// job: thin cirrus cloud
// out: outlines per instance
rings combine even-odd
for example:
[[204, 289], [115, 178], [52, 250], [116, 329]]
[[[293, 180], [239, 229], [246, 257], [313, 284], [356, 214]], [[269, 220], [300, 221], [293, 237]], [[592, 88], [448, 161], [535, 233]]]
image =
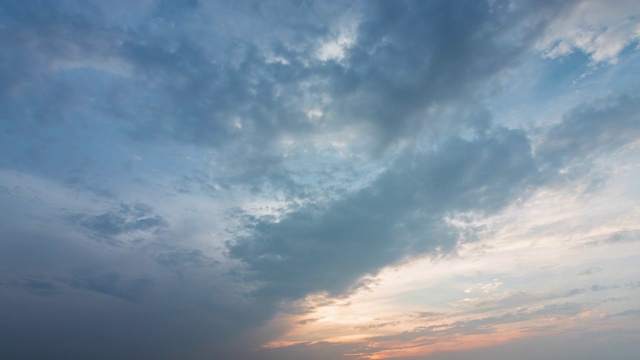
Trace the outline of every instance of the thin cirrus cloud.
[[[532, 358], [582, 356], [578, 345], [592, 346], [599, 334], [615, 343], [617, 358], [625, 359], [637, 349], [630, 340], [637, 334], [637, 193], [634, 189], [639, 148], [638, 87], [638, 7], [634, 1], [605, 2], [585, 1], [476, 1], [330, 2], [298, 1], [224, 3], [216, 1], [78, 2], [10, 1], [0, 5], [0, 84], [0, 268], [1, 354], [3, 358], [110, 358], [371, 359], [396, 358], [447, 359], [486, 358], [524, 350]], [[560, 355], [535, 352], [541, 342]]]

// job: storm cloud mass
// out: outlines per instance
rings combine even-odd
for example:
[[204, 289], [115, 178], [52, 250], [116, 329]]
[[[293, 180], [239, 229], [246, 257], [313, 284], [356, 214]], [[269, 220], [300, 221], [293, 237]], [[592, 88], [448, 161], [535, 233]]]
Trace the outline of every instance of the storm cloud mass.
[[602, 352], [582, 350], [596, 346], [611, 347], [609, 359], [630, 359], [638, 353], [640, 278], [640, 193], [636, 190], [640, 167], [640, 5], [635, 1], [296, 1], [8, 1], [0, 3], [0, 226], [0, 358], [5, 359], [401, 359], [464, 359], [516, 357], [526, 360], [552, 357], [593, 359]]

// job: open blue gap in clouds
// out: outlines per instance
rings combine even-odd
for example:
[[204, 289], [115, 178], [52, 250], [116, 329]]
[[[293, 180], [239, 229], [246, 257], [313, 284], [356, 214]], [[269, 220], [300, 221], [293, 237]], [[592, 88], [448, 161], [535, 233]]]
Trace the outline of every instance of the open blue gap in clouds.
[[[559, 125], [542, 130], [545, 139], [534, 148], [527, 132], [494, 124], [482, 106], [487, 84], [498, 83], [530, 57], [548, 24], [571, 9], [577, 2], [531, 1], [333, 2], [283, 1], [274, 3], [183, 1], [117, 2], [35, 1], [3, 1], [0, 11], [0, 133], [0, 168], [59, 186], [36, 199], [15, 187], [2, 188], [3, 225], [0, 308], [5, 319], [0, 327], [2, 358], [162, 358], [261, 357], [238, 351], [261, 345], [245, 332], [269, 319], [282, 303], [322, 290], [338, 297], [353, 289], [359, 278], [406, 259], [455, 249], [459, 236], [442, 221], [447, 212], [467, 210], [491, 215], [535, 190], [559, 180], [558, 170], [585, 156], [615, 150], [638, 139], [638, 94], [615, 95], [570, 111]], [[208, 217], [178, 201], [186, 195], [205, 198], [217, 206], [228, 198], [244, 200], [247, 195], [267, 201], [283, 195], [288, 212], [276, 221], [244, 209], [240, 216], [240, 231], [230, 233], [215, 254], [202, 244], [202, 234], [185, 230], [183, 224], [198, 224], [200, 233], [208, 233], [203, 222], [234, 229], [234, 218]], [[314, 143], [338, 138], [346, 143], [345, 153], [331, 159], [337, 177], [345, 178], [364, 161], [378, 170], [355, 191], [345, 182], [316, 183], [319, 189], [309, 189], [291, 169], [320, 173], [322, 164], [307, 160], [326, 156]], [[215, 164], [214, 175], [197, 177], [204, 187], [180, 191], [175, 188], [189, 174], [200, 174], [202, 166]], [[318, 58], [320, 47], [341, 37], [351, 38], [335, 59]], [[449, 109], [471, 109], [473, 116], [439, 116]], [[320, 107], [322, 115], [314, 122], [308, 111]], [[90, 198], [89, 205], [73, 205], [82, 198]]]

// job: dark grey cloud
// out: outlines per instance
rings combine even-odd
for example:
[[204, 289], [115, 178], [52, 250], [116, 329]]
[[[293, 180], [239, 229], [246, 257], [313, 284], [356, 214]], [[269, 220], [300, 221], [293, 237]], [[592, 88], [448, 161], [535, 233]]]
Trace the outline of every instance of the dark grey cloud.
[[631, 310], [627, 310], [611, 315], [614, 316], [629, 316], [631, 317], [640, 318], [640, 309], [629, 309]]
[[[294, 133], [311, 129], [306, 120], [306, 112], [293, 105], [302, 92], [296, 84], [304, 80], [306, 70], [301, 65], [288, 67], [269, 63], [250, 38], [229, 38], [225, 29], [216, 29], [206, 42], [188, 26], [199, 11], [213, 11], [213, 18], [208, 18], [199, 25], [215, 29], [211, 22], [228, 21], [224, 12], [242, 13], [252, 7], [241, 3], [238, 8], [215, 5], [213, 9], [204, 9], [196, 3], [178, 5], [171, 2], [160, 2], [151, 6], [150, 13], [140, 15], [142, 22], [122, 23], [116, 18], [120, 4], [112, 8], [68, 1], [57, 3], [11, 1], [2, 5], [3, 26], [0, 36], [2, 47], [13, 50], [3, 53], [1, 86], [4, 90], [0, 112], [7, 154], [2, 160], [14, 167], [52, 174], [64, 173], [74, 167], [85, 167], [92, 154], [77, 148], [82, 145], [81, 130], [100, 131], [102, 127], [116, 128], [115, 138], [125, 133], [140, 141], [169, 140], [219, 149], [224, 148], [224, 155], [219, 158], [230, 167], [224, 173], [228, 184], [236, 182], [262, 183], [266, 177], [276, 183], [287, 177], [275, 171], [282, 159], [268, 148], [284, 133]], [[320, 27], [307, 26], [308, 37], [327, 30]], [[284, 10], [304, 14], [304, 9], [277, 5]], [[61, 170], [49, 164], [59, 162], [64, 157], [67, 168]], [[280, 88], [288, 89], [288, 99], [274, 93]], [[242, 133], [235, 126], [235, 118], [242, 118]], [[265, 26], [259, 12], [251, 16]], [[285, 179], [282, 188], [291, 188], [291, 181]], [[233, 154], [234, 160], [229, 160], [226, 153]], [[23, 138], [40, 140], [27, 142]], [[285, 15], [282, 19], [296, 19]]]
[[207, 267], [216, 264], [217, 262], [204, 254], [201, 250], [197, 249], [176, 248], [157, 252], [153, 257], [155, 261], [162, 265], [172, 268], [191, 267]]
[[278, 222], [267, 219], [250, 219], [248, 236], [243, 236], [228, 245], [230, 255], [246, 263], [252, 279], [264, 284], [260, 292], [267, 296], [297, 298], [310, 292], [324, 290], [334, 294], [346, 291], [356, 279], [407, 257], [417, 256], [432, 251], [450, 251], [456, 244], [458, 236], [444, 225], [442, 218], [447, 212], [472, 210], [491, 213], [526, 193], [528, 187], [535, 185], [537, 171], [528, 141], [522, 132], [499, 129], [490, 135], [471, 141], [455, 138], [445, 141], [434, 153], [410, 156], [382, 175], [370, 186], [327, 205], [310, 205], [294, 211]]
[[48, 296], [56, 294], [60, 291], [59, 286], [56, 282], [42, 277], [26, 277], [28, 278], [15, 279], [0, 281], [0, 285], [24, 290], [43, 296]]
[[55, 124], [71, 120], [72, 117], [85, 114], [81, 107], [89, 105], [91, 95], [95, 95], [100, 81], [92, 81], [82, 73], [75, 79], [64, 76], [65, 67], [75, 68], [95, 64], [105, 65], [114, 60], [118, 37], [112, 33], [104, 33], [104, 17], [97, 8], [90, 3], [82, 4], [70, 1], [63, 1], [55, 4], [44, 1], [9, 1], [2, 4], [0, 11], [0, 18], [4, 26], [0, 32], [0, 41], [3, 47], [13, 51], [3, 53], [1, 63], [3, 76], [0, 80], [0, 86], [3, 90], [0, 99], [2, 120], [10, 123], [9, 129], [15, 132], [28, 132], [33, 135]]
[[[476, 96], [480, 85], [490, 81], [492, 77], [516, 65], [544, 29], [545, 23], [562, 13], [564, 6], [571, 5], [551, 2], [519, 3], [470, 1], [414, 2], [395, 2], [379, 1], [366, 7], [366, 16], [358, 30], [358, 40], [349, 52], [348, 65], [343, 76], [338, 77], [335, 92], [348, 100], [343, 105], [347, 116], [374, 125], [377, 133], [386, 143], [433, 125], [435, 120], [420, 113], [434, 105], [467, 102]], [[473, 117], [465, 126], [485, 130], [489, 125], [487, 117]]]
[[141, 203], [121, 203], [113, 210], [98, 214], [93, 215], [85, 214], [77, 214], [69, 216], [69, 220], [77, 225], [102, 239], [106, 239], [117, 244], [113, 237], [123, 234], [139, 232], [148, 232], [155, 234], [168, 227], [168, 223], [162, 216], [155, 214], [152, 208], [145, 204]]
[[[127, 256], [114, 257], [108, 246], [92, 243], [102, 247], [103, 256], [118, 263], [114, 265], [94, 254], [64, 254], [57, 251], [40, 254], [29, 244], [31, 257], [21, 256], [21, 260], [26, 268], [22, 273], [27, 274], [37, 271], [46, 274], [8, 278], [4, 276], [0, 284], [0, 313], [3, 319], [0, 329], [0, 356], [4, 359], [25, 359], [52, 358], [56, 359], [113, 358], [132, 359], [149, 356], [160, 359], [182, 357], [192, 359], [206, 359], [226, 353], [233, 343], [232, 339], [250, 327], [263, 322], [274, 310], [239, 296], [235, 299], [231, 298], [224, 284], [216, 283], [213, 272], [203, 272], [198, 276], [183, 278], [156, 271], [153, 276], [145, 275], [145, 257], [135, 257], [136, 264], [127, 263]], [[33, 263], [43, 260], [50, 262], [65, 263], [70, 270], [61, 269], [48, 265], [43, 268]], [[3, 275], [7, 267], [6, 257], [19, 255], [3, 244]], [[85, 264], [79, 263], [79, 256], [87, 260]], [[147, 272], [154, 269], [146, 267]]]
[[[78, 228], [76, 222], [62, 221], [59, 210], [49, 215], [46, 200], [34, 204], [35, 208], [24, 208], [25, 199], [15, 207], [3, 197], [0, 244], [0, 314], [3, 320], [0, 326], [0, 359], [84, 359], [89, 357], [101, 359], [172, 358], [207, 359], [228, 348], [231, 339], [247, 329], [263, 322], [275, 310], [245, 298], [237, 288], [242, 284], [221, 277], [220, 270], [210, 266], [208, 257], [195, 249], [179, 247], [176, 243], [181, 234], [174, 233], [166, 245], [152, 235], [148, 236], [149, 244], [133, 247], [114, 247], [105, 242], [92, 241], [96, 235], [93, 230]], [[134, 203], [124, 203], [124, 208], [118, 205], [107, 213], [123, 214], [138, 229], [136, 218], [156, 215], [149, 207]], [[130, 229], [126, 225], [117, 229]], [[126, 237], [129, 233], [116, 235]]]
[[0, 270], [2, 274], [11, 278], [40, 278], [46, 274], [67, 272], [73, 266], [81, 266], [95, 264], [100, 258], [84, 247], [80, 246], [66, 235], [51, 231], [46, 226], [40, 226], [27, 223], [26, 229], [15, 230], [8, 226], [3, 226], [4, 231], [0, 243]]
[[[524, 2], [514, 6], [499, 2], [381, 2], [333, 5], [281, 3], [268, 5], [243, 2], [234, 7], [193, 2], [175, 3], [157, 2], [135, 23], [126, 23], [113, 16], [119, 12], [99, 4], [8, 2], [2, 9], [8, 26], [3, 31], [4, 46], [14, 50], [4, 54], [4, 74], [22, 74], [2, 82], [10, 99], [3, 107], [5, 120], [27, 117], [36, 123], [29, 126], [8, 125], [12, 132], [43, 127], [41, 122], [58, 123], [78, 119], [117, 120], [118, 128], [140, 140], [170, 140], [217, 149], [227, 169], [221, 176], [229, 184], [247, 183], [257, 188], [266, 181], [299, 195], [300, 188], [283, 170], [284, 156], [276, 146], [283, 136], [304, 137], [310, 134], [329, 133], [358, 124], [371, 149], [381, 149], [422, 129], [437, 126], [424, 112], [435, 105], [459, 104], [474, 98], [479, 87], [496, 75], [516, 65], [544, 30], [544, 24], [569, 5], [564, 2]], [[342, 62], [314, 60], [321, 39], [331, 37], [333, 22], [317, 17], [323, 14], [337, 14], [351, 11], [363, 19], [355, 31], [355, 43], [348, 49]], [[322, 123], [311, 123], [307, 117], [307, 109], [328, 94], [333, 100]], [[210, 24], [217, 21], [226, 26], [225, 13], [251, 19], [239, 29], [224, 31]], [[459, 126], [482, 130], [489, 126], [488, 118], [475, 116], [461, 122]], [[209, 31], [194, 31], [193, 24], [204, 26], [198, 13], [209, 14]], [[273, 17], [281, 20], [270, 39], [264, 36], [263, 27], [273, 27]], [[39, 115], [32, 112], [34, 98], [43, 107]], [[270, 61], [269, 56], [282, 56], [288, 63]], [[236, 31], [249, 36], [235, 37]], [[44, 152], [33, 147], [28, 151]]]
[[154, 280], [147, 277], [142, 277], [129, 279], [124, 277], [120, 274], [115, 272], [110, 272], [92, 275], [80, 275], [71, 279], [67, 280], [67, 283], [74, 288], [95, 292], [129, 301], [137, 301], [143, 298], [151, 289]]
[[240, 329], [246, 328], [248, 321], [253, 322], [259, 316], [255, 312], [255, 306], [245, 308], [241, 303], [231, 307], [212, 306], [208, 308], [196, 302], [176, 303], [176, 296], [164, 300], [170, 305], [163, 308], [154, 305], [156, 300], [146, 299], [142, 302], [138, 297], [133, 301], [82, 288], [77, 290], [51, 296], [20, 297], [3, 289], [0, 301], [2, 307], [3, 323], [0, 327], [0, 355], [4, 359], [82, 359], [88, 357], [102, 359], [133, 359], [149, 356], [160, 359], [170, 359], [180, 357], [191, 359], [209, 359], [213, 356], [232, 355], [224, 352], [232, 342], [230, 338], [238, 335]]
[[585, 244], [588, 246], [597, 246], [607, 244], [626, 243], [630, 243], [640, 241], [640, 231], [628, 230], [623, 230], [609, 234], [601, 236], [597, 236], [592, 240]]
[[631, 282], [624, 284], [624, 288], [628, 290], [635, 290], [640, 289], [640, 281], [636, 281], [638, 282]]
[[594, 284], [589, 288], [590, 290], [595, 292], [598, 291], [606, 291], [620, 288], [620, 286], [618, 285], [606, 285]]
[[600, 267], [593, 267], [586, 269], [578, 273], [579, 276], [589, 276], [603, 271], [604, 270]]
[[631, 92], [626, 94], [614, 95], [584, 104], [579, 105], [567, 113], [559, 124], [553, 127], [548, 131], [544, 140], [536, 151], [536, 156], [546, 163], [554, 172], [566, 165], [585, 165], [604, 152], [618, 149], [640, 138], [640, 97], [635, 93]]

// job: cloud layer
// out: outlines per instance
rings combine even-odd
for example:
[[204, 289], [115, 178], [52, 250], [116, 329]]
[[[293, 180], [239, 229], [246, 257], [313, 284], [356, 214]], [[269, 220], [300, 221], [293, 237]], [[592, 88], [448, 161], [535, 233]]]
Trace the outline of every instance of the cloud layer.
[[[0, 112], [0, 264], [1, 358], [52, 358], [279, 358], [386, 358], [420, 355], [403, 350], [437, 346], [448, 352], [453, 338], [465, 339], [470, 355], [485, 334], [499, 334], [515, 348], [528, 346], [527, 338], [566, 330], [586, 312], [597, 310], [606, 317], [603, 333], [638, 330], [631, 319], [638, 310], [629, 306], [638, 267], [623, 253], [636, 250], [638, 229], [632, 220], [638, 211], [631, 185], [639, 154], [638, 7], [632, 0], [606, 4], [594, 1], [367, 1], [345, 2], [277, 1], [272, 3], [199, 1], [89, 2], [5, 1], [0, 10]], [[387, 304], [377, 321], [353, 321], [337, 309], [351, 306], [355, 313], [364, 293], [386, 294], [375, 301]], [[395, 308], [414, 301], [408, 288], [422, 293], [428, 281], [461, 288], [462, 299], [445, 287], [431, 288], [428, 297], [449, 299], [447, 304], [425, 302], [391, 322]], [[524, 257], [536, 249], [535, 236], [550, 251], [532, 254], [567, 256], [567, 261], [542, 264], [537, 271], [506, 259]], [[427, 280], [407, 270], [424, 263], [444, 267]], [[611, 251], [599, 265], [582, 252], [573, 259], [573, 248]], [[491, 274], [489, 258], [509, 269], [476, 279], [454, 266]], [[403, 273], [400, 286], [387, 292], [389, 268]], [[563, 325], [545, 329], [538, 320], [555, 316]], [[608, 308], [602, 294], [625, 300]], [[536, 280], [542, 275], [561, 280], [546, 285]], [[570, 284], [574, 274], [593, 283]], [[512, 287], [519, 278], [524, 288]], [[341, 313], [337, 320], [326, 314]]]

